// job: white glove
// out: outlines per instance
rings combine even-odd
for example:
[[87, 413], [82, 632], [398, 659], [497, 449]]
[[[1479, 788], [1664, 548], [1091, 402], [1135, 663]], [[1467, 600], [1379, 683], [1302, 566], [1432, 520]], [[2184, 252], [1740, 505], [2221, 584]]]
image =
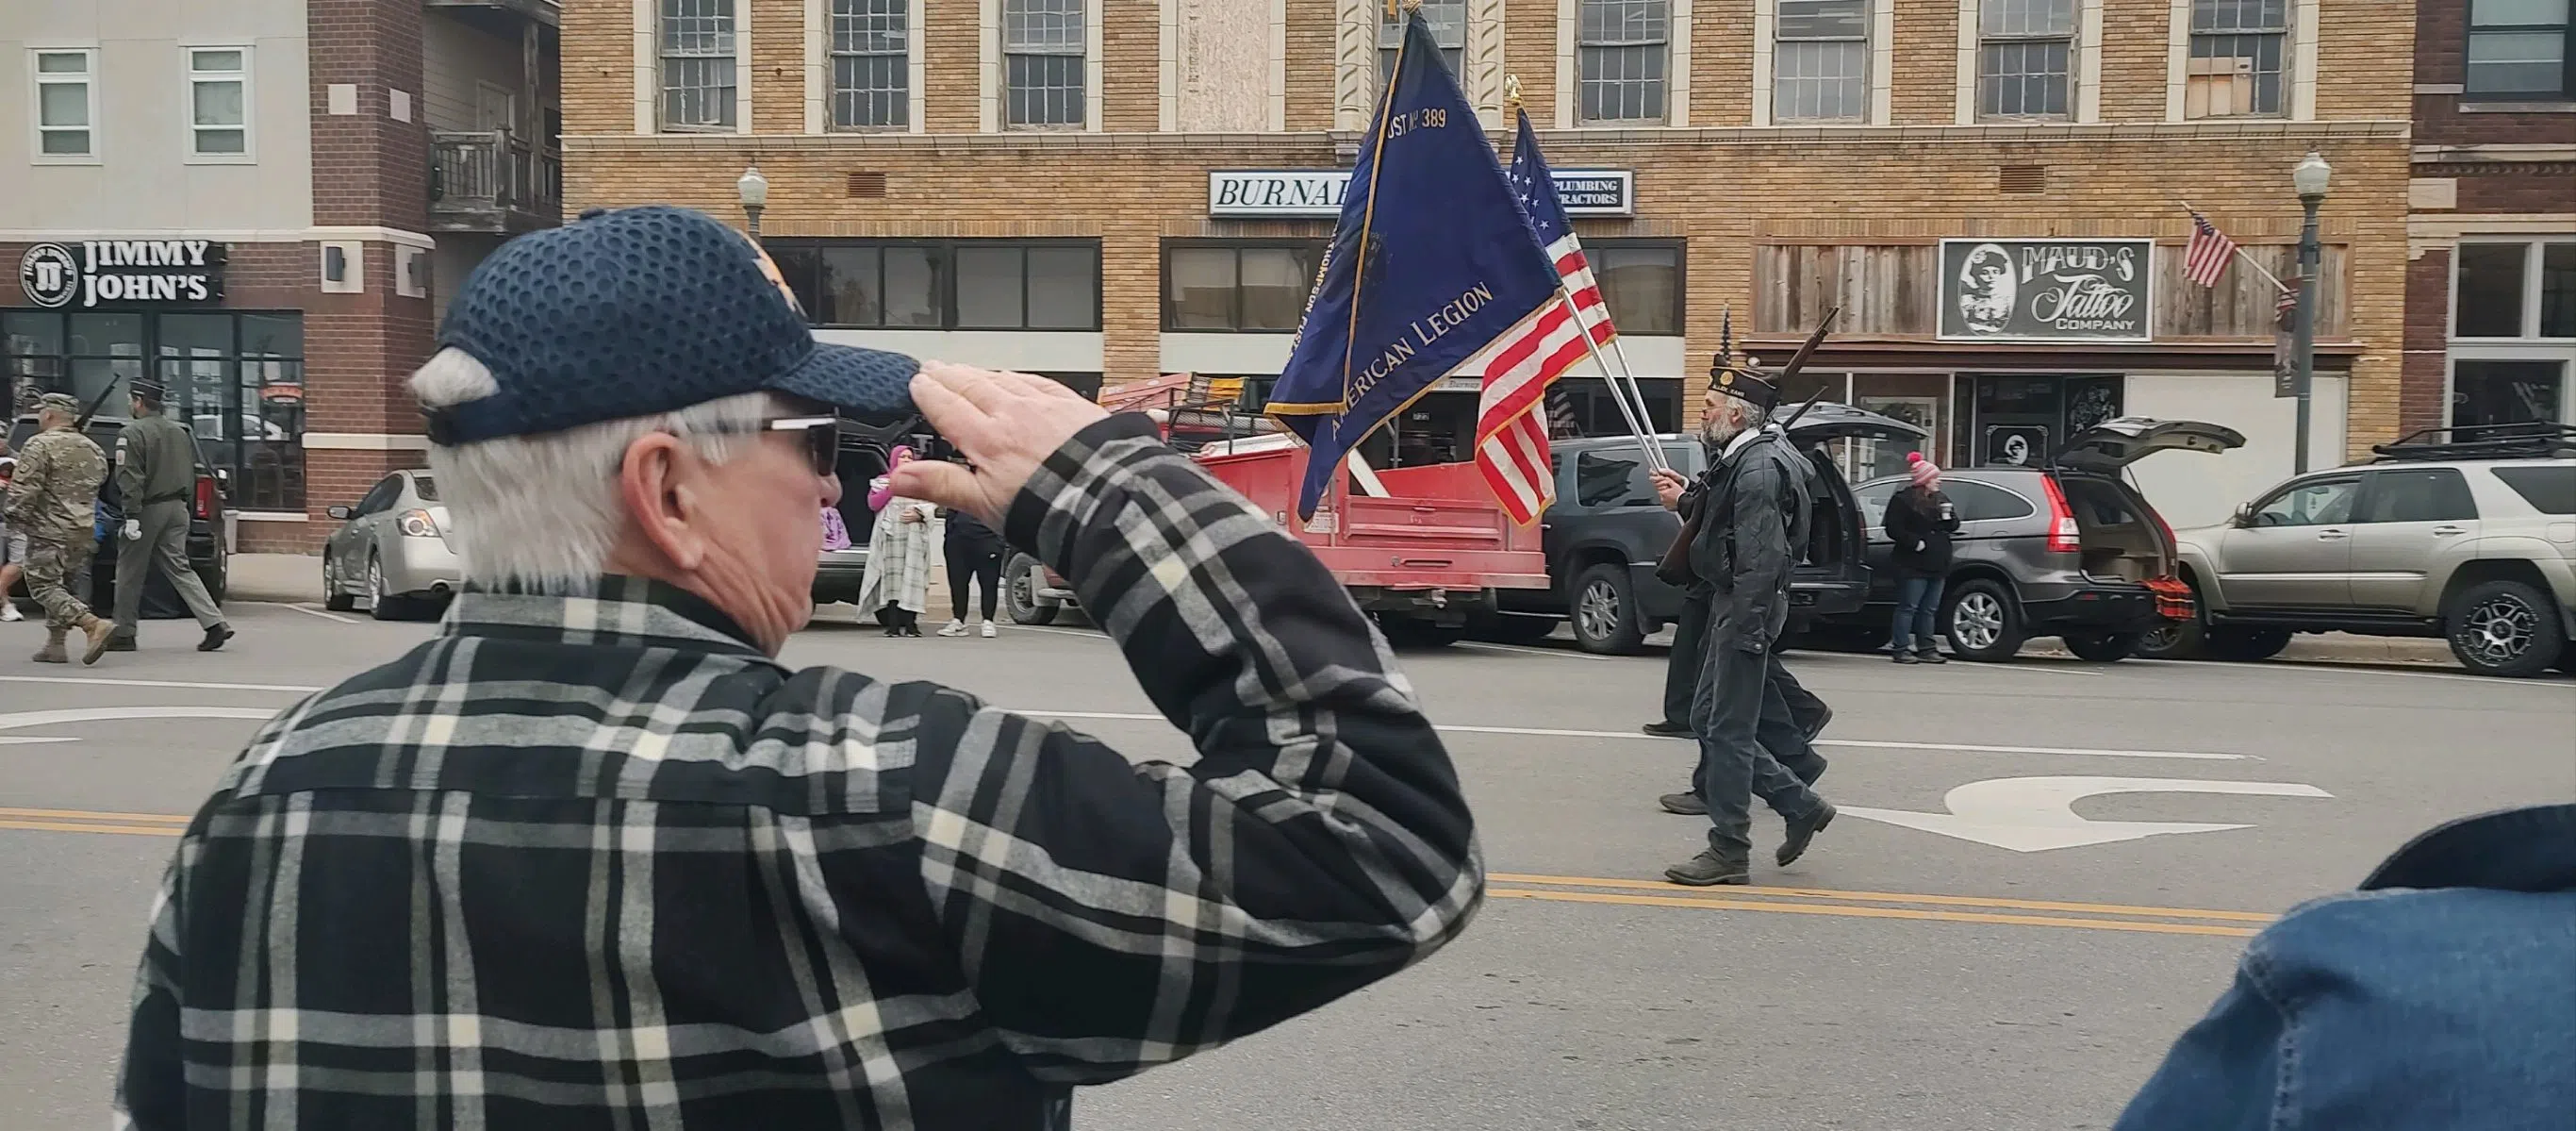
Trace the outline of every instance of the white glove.
[[135, 541], [140, 539], [142, 531], [139, 520], [130, 518], [124, 521], [122, 528], [122, 537], [128, 541]]

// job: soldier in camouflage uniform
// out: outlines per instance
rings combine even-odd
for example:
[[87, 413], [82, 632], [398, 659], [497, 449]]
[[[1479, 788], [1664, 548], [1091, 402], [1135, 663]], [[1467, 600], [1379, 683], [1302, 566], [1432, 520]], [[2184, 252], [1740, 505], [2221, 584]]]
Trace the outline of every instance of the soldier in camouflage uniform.
[[68, 663], [65, 642], [70, 631], [78, 627], [86, 636], [85, 664], [95, 663], [108, 647], [115, 625], [96, 616], [68, 587], [67, 582], [88, 570], [97, 545], [95, 505], [109, 466], [101, 449], [75, 428], [80, 406], [69, 394], [53, 393], [41, 397], [37, 433], [22, 448], [5, 510], [11, 529], [27, 535], [29, 554], [23, 570], [33, 598], [47, 610], [48, 643], [33, 658], [42, 663]]

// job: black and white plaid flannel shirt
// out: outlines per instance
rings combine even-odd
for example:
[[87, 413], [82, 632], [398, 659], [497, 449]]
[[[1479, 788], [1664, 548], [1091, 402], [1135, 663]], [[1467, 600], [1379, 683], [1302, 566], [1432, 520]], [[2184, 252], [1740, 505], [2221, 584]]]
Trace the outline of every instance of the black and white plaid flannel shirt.
[[1482, 899], [1482, 874], [1469, 814], [1441, 742], [1360, 613], [1314, 557], [1128, 416], [1095, 424], [1053, 456], [1009, 511], [1005, 533], [1071, 579], [1161, 710], [1202, 752], [1193, 766], [1131, 762], [1084, 734], [1007, 713], [943, 686], [778, 666], [710, 605], [659, 583], [612, 577], [586, 599], [467, 591], [436, 639], [291, 708], [262, 731], [188, 829], [155, 905], [116, 1102], [120, 1127], [217, 1129], [1047, 1128], [1068, 1124], [1071, 1086], [1113, 1080], [1262, 1029], [1393, 974], [1456, 936]]

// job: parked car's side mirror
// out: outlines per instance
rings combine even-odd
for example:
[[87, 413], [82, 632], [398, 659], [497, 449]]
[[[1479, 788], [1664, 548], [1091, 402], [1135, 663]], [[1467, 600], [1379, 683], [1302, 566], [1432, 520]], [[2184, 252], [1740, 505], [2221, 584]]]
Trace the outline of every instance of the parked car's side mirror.
[[2254, 504], [2249, 501], [2239, 505], [2234, 512], [2233, 520], [2235, 525], [2241, 528], [2251, 526]]
[[326, 508], [326, 516], [336, 520], [347, 520], [354, 516], [354, 511], [352, 507], [345, 505], [334, 505]]

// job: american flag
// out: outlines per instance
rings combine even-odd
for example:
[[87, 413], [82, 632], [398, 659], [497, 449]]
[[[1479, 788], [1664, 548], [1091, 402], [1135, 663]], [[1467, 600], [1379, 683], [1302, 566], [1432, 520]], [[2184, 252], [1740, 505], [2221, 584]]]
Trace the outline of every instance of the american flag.
[[2294, 328], [2294, 317], [2299, 301], [2300, 293], [2298, 280], [2294, 279], [2283, 282], [2276, 303], [2276, 321], [2280, 329], [2286, 333]]
[[1589, 353], [1582, 337], [1588, 332], [1595, 344], [1606, 343], [1615, 335], [1605, 303], [1559, 198], [1525, 111], [1519, 115], [1518, 134], [1507, 180], [1529, 218], [1533, 238], [1545, 251], [1574, 301], [1572, 311], [1560, 300], [1491, 346], [1481, 389], [1474, 462], [1506, 511], [1520, 524], [1532, 523], [1555, 497], [1549, 436], [1543, 401], [1550, 384]]
[[2187, 278], [2203, 287], [2215, 287], [2220, 276], [2238, 250], [2238, 245], [2209, 222], [2205, 216], [2193, 209], [2191, 213], [2194, 229], [2186, 249], [2184, 270]]

